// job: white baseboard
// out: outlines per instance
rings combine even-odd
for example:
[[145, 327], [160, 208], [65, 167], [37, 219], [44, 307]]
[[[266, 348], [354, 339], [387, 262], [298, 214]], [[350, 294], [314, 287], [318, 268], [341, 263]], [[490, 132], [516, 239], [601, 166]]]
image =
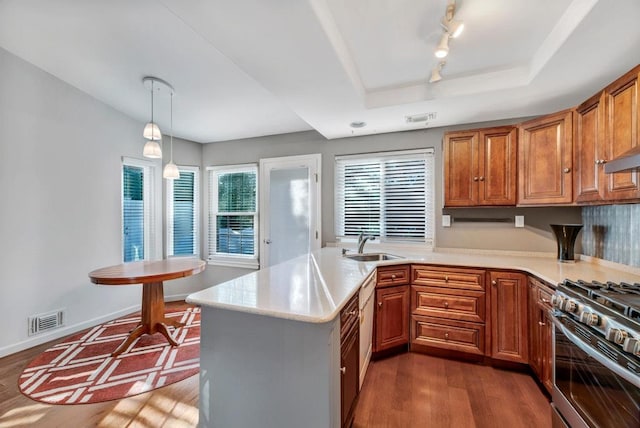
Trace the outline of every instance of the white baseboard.
[[[64, 337], [94, 326], [123, 316], [141, 309], [141, 305], [133, 305], [126, 308], [98, 317], [78, 323], [72, 325], [64, 326], [51, 332], [36, 336], [20, 342], [0, 348], [0, 358], [19, 352], [44, 343]], [[170, 302], [184, 300], [189, 293], [166, 296], [165, 301]]]

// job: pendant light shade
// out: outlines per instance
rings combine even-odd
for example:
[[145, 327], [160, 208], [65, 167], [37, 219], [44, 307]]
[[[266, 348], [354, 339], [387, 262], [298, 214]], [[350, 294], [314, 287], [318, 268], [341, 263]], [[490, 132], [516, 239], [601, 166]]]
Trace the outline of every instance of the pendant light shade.
[[148, 158], [157, 159], [162, 158], [162, 151], [160, 145], [157, 141], [152, 140], [148, 140], [145, 144], [143, 150], [143, 156]]
[[145, 126], [143, 132], [143, 136], [148, 140], [152, 140], [157, 141], [161, 140], [162, 136], [161, 132], [157, 124], [153, 122], [148, 122]]
[[163, 178], [172, 180], [179, 179], [180, 177], [180, 173], [178, 168], [175, 163], [171, 161], [165, 165], [163, 172]]

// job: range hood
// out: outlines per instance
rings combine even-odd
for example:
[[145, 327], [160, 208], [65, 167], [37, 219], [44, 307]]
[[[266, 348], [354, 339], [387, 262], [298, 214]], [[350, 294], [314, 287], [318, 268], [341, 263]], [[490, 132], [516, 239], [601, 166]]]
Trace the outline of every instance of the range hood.
[[618, 172], [632, 170], [636, 169], [640, 169], [640, 146], [636, 146], [625, 152], [621, 154], [617, 157], [607, 162], [604, 166], [604, 172], [608, 174]]

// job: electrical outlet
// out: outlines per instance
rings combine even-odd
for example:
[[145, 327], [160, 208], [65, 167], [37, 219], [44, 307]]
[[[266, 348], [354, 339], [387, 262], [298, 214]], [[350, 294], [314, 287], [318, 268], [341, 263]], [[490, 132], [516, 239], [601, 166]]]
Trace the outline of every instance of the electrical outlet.
[[515, 227], [518, 228], [524, 228], [524, 216], [520, 215], [521, 216], [517, 215], [515, 217]]
[[451, 220], [450, 215], [443, 215], [442, 218], [442, 226], [445, 227], [450, 227], [451, 225]]

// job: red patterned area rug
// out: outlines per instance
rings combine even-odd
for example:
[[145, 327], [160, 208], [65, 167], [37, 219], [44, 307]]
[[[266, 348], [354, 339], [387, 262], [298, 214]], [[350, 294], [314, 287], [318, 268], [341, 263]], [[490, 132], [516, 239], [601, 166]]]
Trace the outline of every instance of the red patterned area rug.
[[200, 308], [184, 304], [165, 307], [165, 316], [185, 323], [184, 327], [169, 330], [180, 345], [173, 348], [160, 333], [144, 335], [136, 340], [128, 350], [114, 358], [110, 354], [119, 346], [129, 333], [140, 321], [140, 313], [129, 315], [76, 334], [67, 338], [62, 342], [48, 349], [30, 363], [19, 378], [19, 387], [22, 393], [34, 400], [52, 404], [75, 404], [92, 403], [119, 399], [146, 392], [182, 380], [199, 372], [200, 330]]

